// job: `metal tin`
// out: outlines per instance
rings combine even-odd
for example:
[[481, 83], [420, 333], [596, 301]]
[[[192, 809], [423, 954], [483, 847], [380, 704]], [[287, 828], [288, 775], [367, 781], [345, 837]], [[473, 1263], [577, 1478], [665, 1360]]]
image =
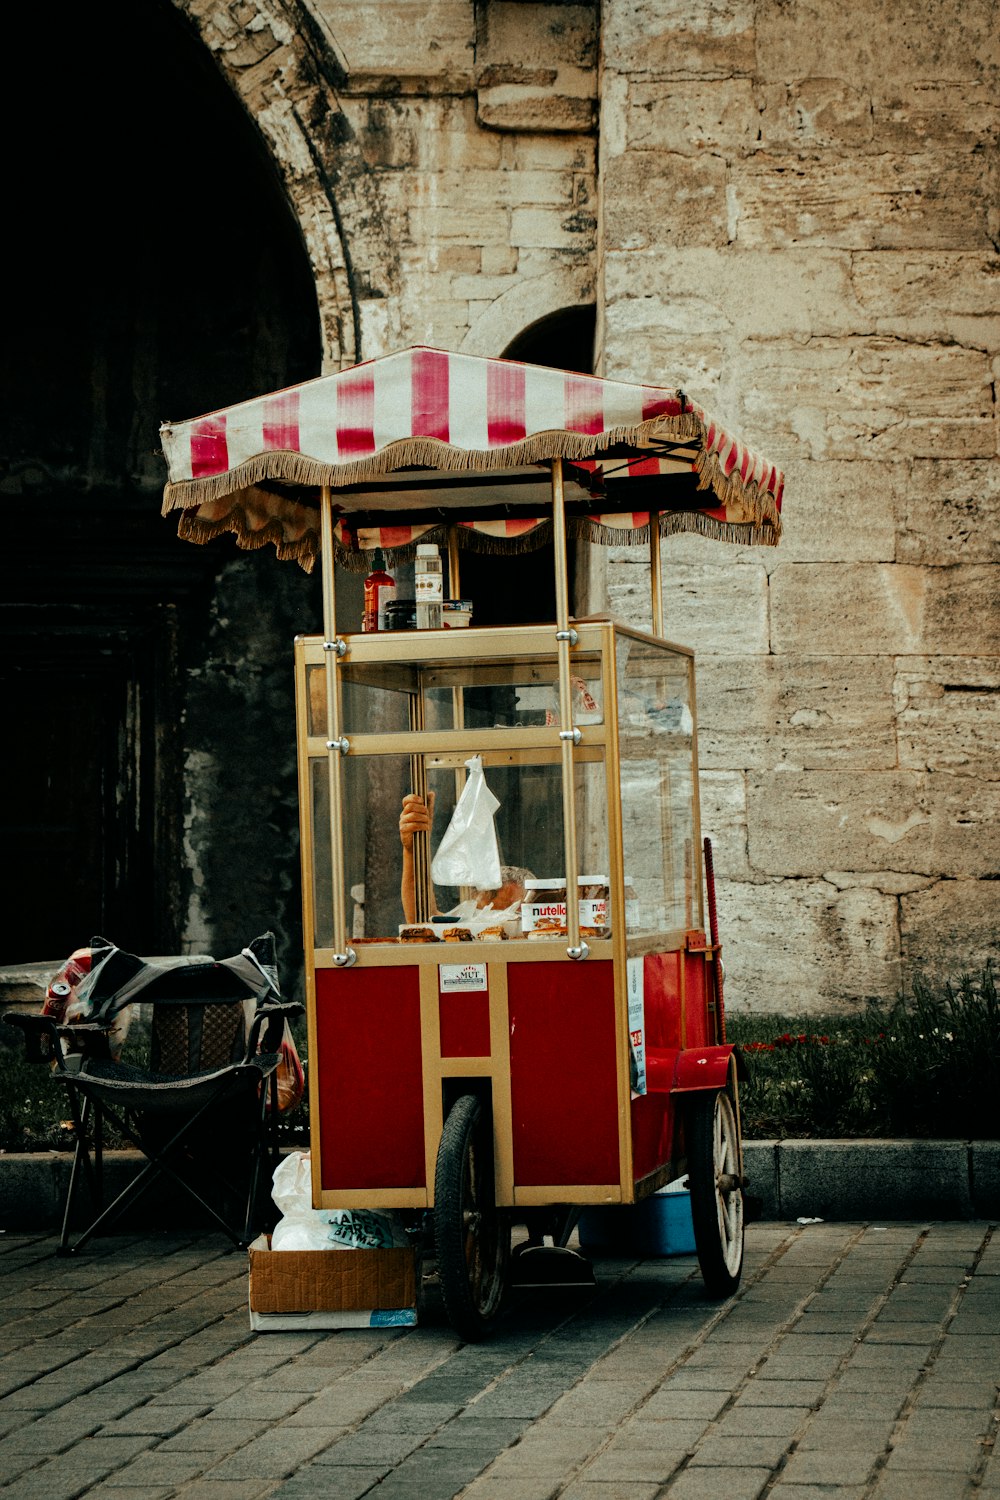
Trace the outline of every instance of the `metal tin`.
[[387, 604], [385, 611], [385, 631], [394, 631], [412, 629], [416, 629], [416, 602], [412, 599], [401, 599], [397, 598]]

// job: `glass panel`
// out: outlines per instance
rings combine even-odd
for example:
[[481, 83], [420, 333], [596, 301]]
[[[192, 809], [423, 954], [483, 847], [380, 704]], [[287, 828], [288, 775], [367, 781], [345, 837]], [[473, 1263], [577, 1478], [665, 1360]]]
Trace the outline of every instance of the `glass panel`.
[[[417, 676], [414, 668], [402, 666], [356, 666], [352, 664], [340, 664], [338, 670], [341, 686], [342, 722], [344, 734], [405, 732], [410, 726], [408, 717], [410, 698], [417, 690]], [[326, 736], [326, 670], [324, 665], [307, 667], [309, 703], [309, 734]]]
[[[503, 727], [512, 729], [509, 745], [482, 753], [487, 786], [500, 803], [494, 818], [499, 858], [506, 875], [516, 871], [518, 900], [528, 878], [558, 882], [565, 869], [561, 752], [555, 742], [543, 750], [519, 747], [517, 729], [558, 722], [557, 661], [554, 653], [526, 659], [338, 664], [344, 733], [353, 736]], [[510, 915], [502, 921], [504, 939], [522, 937], [521, 913], [471, 886], [431, 882], [426, 873], [450, 823], [467, 776], [465, 762], [472, 751], [361, 756], [356, 745], [342, 762], [347, 930], [350, 941], [398, 941], [403, 927], [416, 925], [417, 911], [433, 930], [459, 922], [490, 905]], [[575, 774], [579, 871], [595, 887], [606, 887], [609, 878], [607, 776], [603, 752], [584, 747]], [[327, 762], [325, 755], [314, 760], [309, 774], [314, 845], [314, 915], [317, 946], [328, 947], [333, 941]], [[590, 652], [573, 662], [574, 723], [602, 723], [600, 653]], [[419, 860], [405, 856], [399, 828], [403, 797], [418, 791], [434, 809], [428, 852]], [[310, 733], [326, 738], [325, 666], [309, 668]], [[453, 918], [450, 924], [429, 922], [434, 914]]]
[[313, 852], [313, 918], [316, 947], [333, 947], [332, 891], [331, 884], [331, 855], [329, 829], [329, 800], [327, 759], [311, 759], [309, 765], [309, 783]]
[[[432, 729], [512, 727], [558, 724], [558, 667], [554, 657], [549, 660], [429, 669], [424, 674], [426, 727]], [[573, 723], [581, 725], [603, 722], [599, 658], [574, 659], [573, 697]]]
[[[344, 758], [344, 838], [348, 933], [352, 941], [397, 941], [404, 926], [415, 925], [417, 906], [409, 891], [419, 884], [419, 863], [405, 855], [398, 828], [403, 797], [422, 781], [433, 810], [428, 865], [432, 862], [451, 819], [467, 774], [464, 766], [442, 765], [408, 756], [363, 756], [351, 754]], [[428, 915], [452, 913], [452, 923], [431, 923], [433, 930], [458, 930], [455, 923], [470, 924], [470, 938], [480, 926], [503, 927], [506, 941], [523, 937], [519, 904], [526, 880], [557, 879], [564, 870], [561, 765], [556, 761], [492, 764], [484, 757], [485, 780], [499, 804], [494, 820], [503, 881], [511, 886], [498, 899], [475, 888], [431, 883]], [[325, 758], [317, 758], [310, 764], [314, 842], [314, 916], [317, 947], [332, 945], [332, 898], [330, 872], [328, 772]], [[580, 872], [608, 882], [606, 767], [602, 758], [579, 765], [576, 774], [577, 809], [582, 819], [588, 809], [595, 810], [595, 822], [586, 828], [580, 847], [589, 868]]]
[[[480, 665], [471, 664], [423, 667], [407, 664], [341, 664], [338, 669], [342, 686], [342, 712], [344, 733], [402, 732], [409, 728], [409, 701], [423, 685], [425, 728], [432, 730], [546, 725], [558, 723], [558, 671], [555, 657], [550, 661]], [[592, 657], [574, 661], [572, 714], [575, 725], [603, 723], [599, 660]], [[309, 734], [326, 734], [326, 676], [324, 664], [307, 667], [309, 702]]]
[[617, 637], [617, 668], [624, 870], [626, 887], [626, 926], [629, 937], [649, 937], [669, 930], [699, 928], [703, 925], [699, 853], [696, 847], [694, 733], [691, 659], [658, 644]]
[[324, 666], [306, 666], [308, 709], [308, 735], [326, 735], [326, 686]]

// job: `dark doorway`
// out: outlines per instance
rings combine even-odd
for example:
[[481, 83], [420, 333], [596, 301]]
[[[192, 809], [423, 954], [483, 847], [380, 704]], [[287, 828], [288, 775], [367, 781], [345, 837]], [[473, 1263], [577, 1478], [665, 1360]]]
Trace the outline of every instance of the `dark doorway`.
[[[0, 685], [9, 732], [5, 749], [7, 785], [18, 793], [7, 800], [3, 820], [5, 859], [17, 878], [8, 886], [4, 907], [17, 916], [4, 945], [22, 958], [59, 957], [58, 943], [79, 935], [79, 947], [97, 931], [144, 933], [150, 922], [145, 910], [170, 901], [175, 874], [166, 853], [171, 843], [169, 828], [159, 830], [157, 773], [164, 767], [156, 747], [155, 710], [161, 686], [155, 680], [164, 646], [155, 623], [138, 621], [127, 627], [117, 611], [115, 620], [41, 629], [36, 638], [17, 641], [0, 668]], [[162, 626], [169, 639], [170, 622]]]
[[[511, 559], [473, 552], [464, 553], [461, 560], [462, 593], [474, 601], [474, 623], [482, 625], [546, 621], [555, 618], [554, 560], [551, 542], [531, 552], [519, 555], [515, 564]], [[540, 319], [519, 334], [503, 352], [502, 357], [582, 373], [593, 373], [596, 308], [588, 304], [556, 311]], [[567, 550], [570, 600], [574, 599], [575, 545], [570, 540]]]
[[157, 433], [162, 420], [196, 414], [318, 373], [320, 355], [316, 296], [302, 240], [255, 129], [206, 52], [169, 0], [113, 0], [96, 8], [20, 9], [7, 28], [8, 75], [2, 94], [6, 284], [0, 364], [0, 478], [6, 543], [0, 568], [0, 684], [5, 710], [5, 795], [0, 820], [8, 880], [0, 964], [58, 959], [99, 933], [144, 954], [175, 951], [184, 922], [182, 735], [189, 683], [204, 651], [217, 576], [234, 552], [182, 544], [159, 510], [164, 474]]
[[514, 338], [503, 352], [502, 357], [587, 374], [593, 374], [596, 330], [596, 308], [592, 303], [558, 310], [535, 321]]

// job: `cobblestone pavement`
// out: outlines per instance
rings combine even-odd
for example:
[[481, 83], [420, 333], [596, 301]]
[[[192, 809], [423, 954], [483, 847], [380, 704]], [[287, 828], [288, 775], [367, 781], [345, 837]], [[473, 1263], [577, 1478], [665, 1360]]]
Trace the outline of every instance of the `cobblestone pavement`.
[[494, 1340], [461, 1346], [433, 1305], [419, 1329], [254, 1334], [248, 1326], [246, 1260], [211, 1236], [100, 1239], [78, 1259], [57, 1260], [52, 1236], [0, 1236], [0, 1495], [5, 1500], [64, 1500], [84, 1494], [126, 1500], [251, 1500], [255, 1497], [402, 1500], [643, 1500], [669, 1495], [674, 1500], [949, 1500], [980, 1495], [1000, 1500], [1000, 1457], [994, 1453], [1000, 1373], [1000, 1235], [984, 1221], [920, 1224], [753, 1224], [748, 1229], [745, 1277], [738, 1295], [724, 1305], [706, 1302], [694, 1258], [598, 1260], [598, 1290], [515, 1294]]

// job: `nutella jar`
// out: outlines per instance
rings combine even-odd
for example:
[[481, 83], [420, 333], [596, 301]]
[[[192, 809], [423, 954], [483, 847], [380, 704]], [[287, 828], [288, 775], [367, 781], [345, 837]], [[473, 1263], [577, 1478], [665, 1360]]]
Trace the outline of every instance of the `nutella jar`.
[[[563, 937], [567, 935], [567, 891], [565, 879], [534, 880], [526, 882], [524, 900], [522, 904], [522, 931], [528, 938]], [[578, 878], [578, 911], [581, 936], [595, 938], [609, 936], [608, 922], [609, 890], [607, 875], [585, 875]]]
[[581, 937], [604, 937], [610, 934], [608, 915], [609, 901], [609, 888], [607, 876], [597, 875], [580, 876], [578, 882], [578, 899], [579, 921]]
[[522, 932], [530, 939], [565, 936], [567, 930], [566, 903], [567, 895], [565, 878], [533, 879], [525, 882], [525, 892], [521, 907], [521, 920]]

